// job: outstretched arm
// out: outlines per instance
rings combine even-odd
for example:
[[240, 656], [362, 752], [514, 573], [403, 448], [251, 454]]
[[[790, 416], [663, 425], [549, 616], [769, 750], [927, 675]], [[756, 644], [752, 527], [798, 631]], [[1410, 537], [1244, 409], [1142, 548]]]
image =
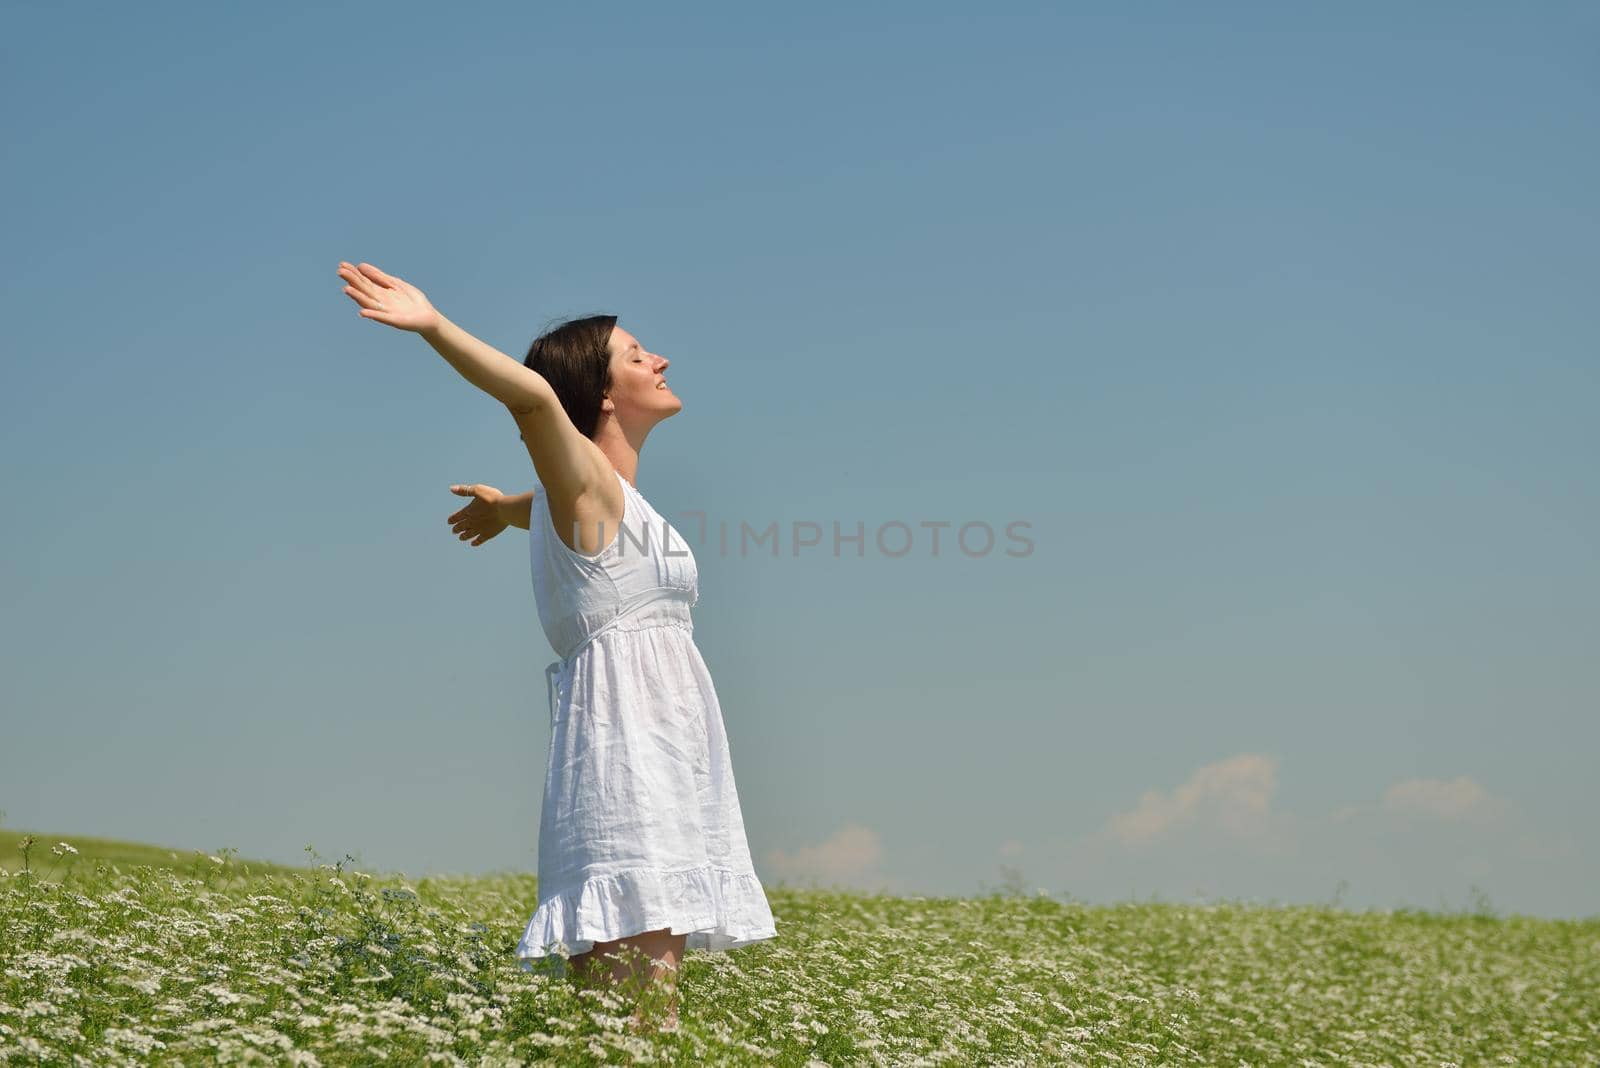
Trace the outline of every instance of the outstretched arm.
[[414, 286], [367, 263], [354, 265], [341, 261], [337, 274], [347, 282], [345, 292], [362, 308], [360, 315], [399, 329], [418, 333], [467, 380], [515, 412], [526, 413], [557, 402], [550, 385], [536, 372], [461, 329], [433, 307], [424, 294]]
[[450, 487], [451, 492], [460, 496], [473, 498], [464, 507], [452, 514], [447, 519], [458, 539], [476, 547], [495, 537], [509, 525], [529, 529], [533, 491], [514, 497], [508, 497], [495, 488], [484, 484], [457, 484]]
[[531, 504], [535, 493], [531, 490], [523, 494], [502, 499], [499, 509], [501, 515], [509, 525], [518, 527], [525, 530], [529, 529], [531, 518]]

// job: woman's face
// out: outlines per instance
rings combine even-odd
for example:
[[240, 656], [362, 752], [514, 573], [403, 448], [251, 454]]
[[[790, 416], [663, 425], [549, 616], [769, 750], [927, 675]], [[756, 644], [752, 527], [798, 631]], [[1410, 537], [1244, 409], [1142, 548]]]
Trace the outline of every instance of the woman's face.
[[665, 383], [665, 370], [671, 364], [668, 359], [644, 349], [637, 338], [619, 326], [614, 326], [609, 341], [611, 385], [607, 394], [614, 407], [613, 415], [627, 423], [639, 419], [646, 425], [652, 425], [682, 409], [682, 402]]

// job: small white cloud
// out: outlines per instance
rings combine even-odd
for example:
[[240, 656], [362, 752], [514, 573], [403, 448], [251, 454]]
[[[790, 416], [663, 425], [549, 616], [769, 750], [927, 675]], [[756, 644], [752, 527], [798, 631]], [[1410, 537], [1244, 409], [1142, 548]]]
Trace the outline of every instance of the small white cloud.
[[878, 874], [877, 869], [883, 858], [883, 851], [879, 835], [869, 827], [851, 823], [817, 845], [802, 847], [791, 852], [779, 849], [770, 850], [766, 855], [767, 864], [783, 879], [832, 885], [860, 883]]
[[1155, 790], [1143, 793], [1136, 808], [1112, 816], [1106, 830], [1125, 844], [1138, 844], [1196, 824], [1219, 829], [1240, 837], [1257, 837], [1267, 832], [1271, 824], [1270, 801], [1276, 787], [1277, 759], [1262, 754], [1246, 753], [1202, 766], [1189, 779], [1167, 795]]
[[1346, 825], [1362, 834], [1437, 831], [1451, 824], [1462, 824], [1481, 830], [1511, 832], [1511, 806], [1506, 800], [1493, 794], [1472, 778], [1464, 775], [1451, 779], [1412, 778], [1394, 782], [1376, 801], [1347, 804], [1334, 808], [1328, 815], [1329, 825]]

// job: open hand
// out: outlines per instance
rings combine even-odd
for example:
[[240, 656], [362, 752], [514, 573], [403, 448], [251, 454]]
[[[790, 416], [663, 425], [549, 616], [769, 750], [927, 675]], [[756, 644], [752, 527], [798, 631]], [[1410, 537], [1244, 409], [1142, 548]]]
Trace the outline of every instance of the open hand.
[[440, 316], [422, 292], [414, 286], [367, 263], [356, 265], [341, 261], [337, 273], [347, 283], [344, 292], [361, 307], [360, 315], [403, 330], [419, 332], [437, 324]]
[[452, 493], [473, 498], [467, 505], [449, 517], [452, 528], [462, 541], [476, 538], [469, 543], [473, 546], [478, 546], [502, 532], [508, 524], [498, 506], [505, 495], [494, 487], [482, 484], [454, 485], [450, 487]]

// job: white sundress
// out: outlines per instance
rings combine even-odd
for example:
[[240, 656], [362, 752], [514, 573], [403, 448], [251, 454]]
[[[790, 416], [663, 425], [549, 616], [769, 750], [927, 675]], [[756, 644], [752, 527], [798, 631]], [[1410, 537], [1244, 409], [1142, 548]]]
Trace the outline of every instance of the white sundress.
[[540, 621], [550, 645], [563, 657], [546, 668], [551, 731], [538, 844], [538, 904], [514, 952], [523, 970], [565, 973], [565, 958], [590, 951], [597, 943], [664, 928], [687, 937], [684, 949], [720, 952], [776, 937], [775, 923], [749, 853], [724, 725], [711, 675], [693, 639], [691, 608], [698, 600], [698, 569], [686, 542], [618, 472], [626, 502], [621, 526], [605, 549], [592, 555], [574, 551], [559, 539], [541, 486], [535, 489], [529, 522], [532, 578]]

